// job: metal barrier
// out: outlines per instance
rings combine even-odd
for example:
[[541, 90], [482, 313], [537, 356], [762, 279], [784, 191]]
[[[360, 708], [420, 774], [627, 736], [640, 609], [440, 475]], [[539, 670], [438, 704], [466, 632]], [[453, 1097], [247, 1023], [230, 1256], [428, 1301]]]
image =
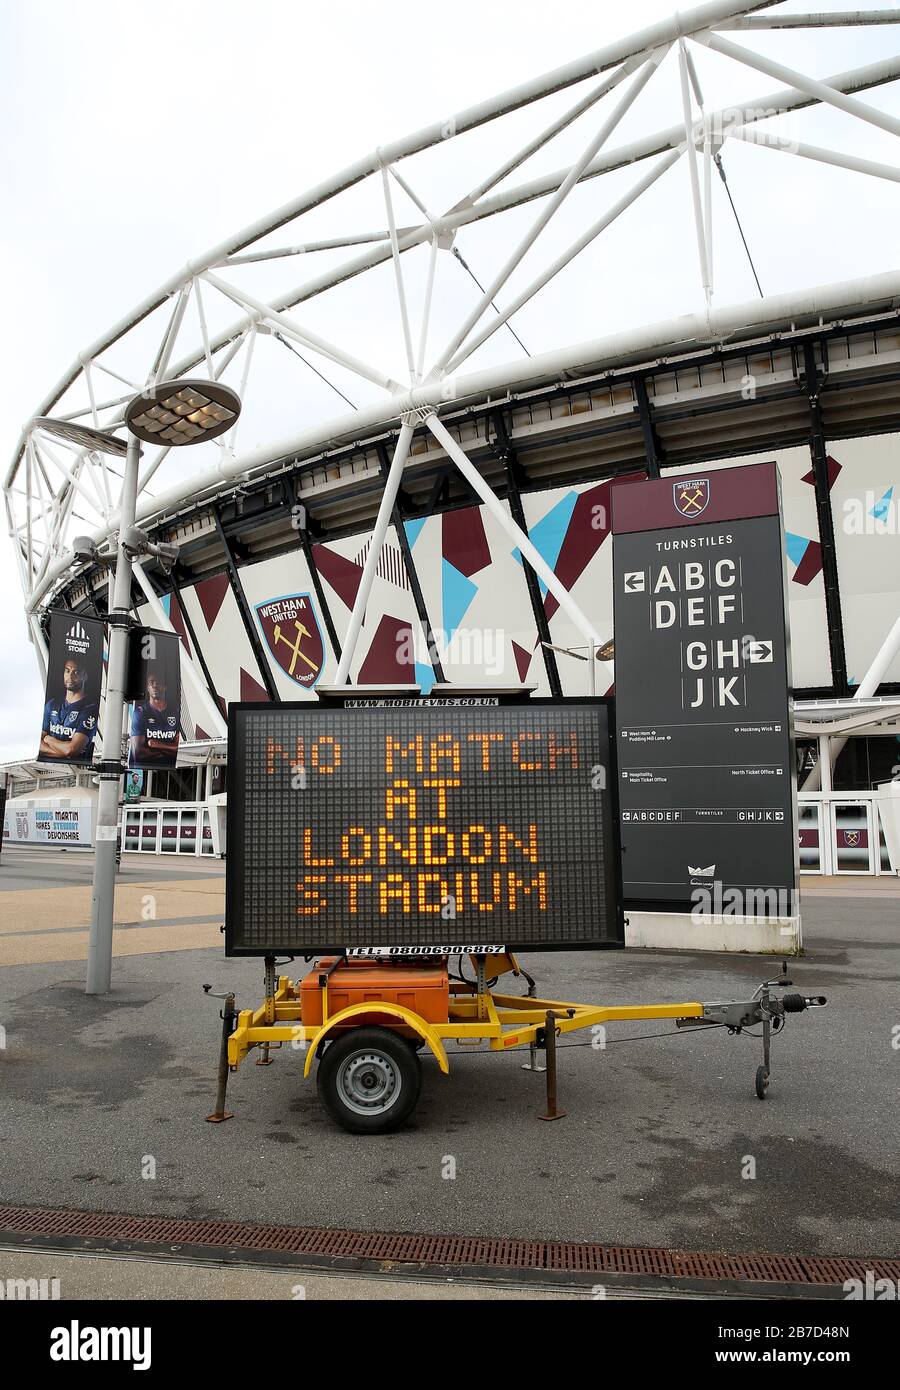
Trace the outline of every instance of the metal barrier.
[[798, 799], [800, 854], [800, 872], [804, 874], [835, 875], [896, 875], [900, 870], [900, 864], [892, 854], [890, 828], [886, 822], [893, 809], [877, 792], [842, 792], [801, 794]]
[[143, 803], [123, 807], [121, 822], [123, 851], [162, 854], [182, 854], [218, 856], [222, 851], [219, 842], [217, 818], [207, 802], [168, 803]]
[[[876, 792], [799, 793], [800, 873], [824, 875], [895, 875], [900, 873], [900, 856], [892, 855], [890, 829], [885, 825], [894, 808]], [[122, 848], [127, 852], [221, 856], [225, 849], [222, 821], [215, 806], [207, 802], [133, 804], [122, 808]]]

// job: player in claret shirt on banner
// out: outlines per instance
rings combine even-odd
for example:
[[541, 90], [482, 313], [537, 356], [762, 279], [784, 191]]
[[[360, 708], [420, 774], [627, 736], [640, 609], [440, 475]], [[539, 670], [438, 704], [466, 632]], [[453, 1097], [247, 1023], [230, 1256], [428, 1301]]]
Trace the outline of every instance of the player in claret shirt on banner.
[[79, 658], [69, 656], [64, 663], [62, 678], [64, 693], [62, 700], [51, 698], [45, 705], [40, 746], [40, 757], [83, 762], [91, 761], [98, 716], [98, 703], [87, 696], [87, 671], [84, 663]]
[[135, 704], [131, 722], [129, 756], [129, 767], [175, 766], [179, 740], [179, 711], [168, 704], [166, 675], [162, 666], [151, 665], [147, 673], [145, 699]]

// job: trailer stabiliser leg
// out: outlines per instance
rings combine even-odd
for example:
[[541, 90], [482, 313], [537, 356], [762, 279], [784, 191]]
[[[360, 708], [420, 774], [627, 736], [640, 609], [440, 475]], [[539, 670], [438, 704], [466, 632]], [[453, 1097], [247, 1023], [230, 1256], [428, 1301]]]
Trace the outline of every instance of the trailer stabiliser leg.
[[[275, 966], [275, 958], [267, 955], [264, 960], [265, 980], [265, 1021], [268, 1026], [275, 1023], [275, 993], [276, 989]], [[256, 1066], [270, 1066], [274, 1060], [270, 1056], [269, 1042], [261, 1044], [260, 1053], [255, 1062]]]
[[[233, 1112], [225, 1111], [226, 1091], [229, 1072], [228, 1057], [228, 1040], [233, 1030], [237, 1015], [235, 1007], [235, 996], [232, 991], [224, 995], [214, 995], [210, 997], [224, 998], [224, 1006], [220, 1013], [223, 1023], [217, 1077], [217, 1089], [215, 1111], [204, 1118], [211, 1123], [221, 1123], [233, 1117]], [[206, 985], [203, 990], [210, 995], [210, 986]]]
[[538, 1117], [543, 1120], [552, 1121], [565, 1117], [566, 1112], [558, 1109], [556, 1027], [556, 1018], [567, 1015], [557, 1015], [553, 1010], [547, 1010], [542, 1039], [539, 1032], [538, 1045], [542, 1043], [545, 1049], [546, 1068], [547, 1112]]
[[763, 1048], [764, 1061], [762, 1065], [757, 1068], [755, 1083], [756, 1093], [759, 1099], [764, 1099], [768, 1088], [770, 1075], [770, 1047], [771, 1019], [768, 1013], [764, 1013], [762, 1026]]
[[[545, 1072], [547, 1068], [538, 1062], [538, 1050], [536, 1044], [532, 1041], [529, 1046], [529, 1062], [522, 1064], [521, 1069], [537, 1073]], [[536, 993], [536, 982], [533, 977], [523, 970], [523, 974], [528, 983], [527, 998], [534, 998]]]

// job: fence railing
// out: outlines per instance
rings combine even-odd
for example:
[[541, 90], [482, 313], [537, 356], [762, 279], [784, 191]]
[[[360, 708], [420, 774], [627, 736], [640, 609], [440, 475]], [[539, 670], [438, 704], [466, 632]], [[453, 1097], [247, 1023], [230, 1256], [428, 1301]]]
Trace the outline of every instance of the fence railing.
[[894, 798], [885, 798], [879, 791], [863, 792], [799, 793], [798, 804], [801, 873], [827, 875], [896, 875], [900, 870], [896, 830], [897, 804]]
[[225, 847], [218, 807], [206, 802], [169, 803], [142, 803], [123, 807], [121, 819], [121, 844], [124, 852], [221, 856]]

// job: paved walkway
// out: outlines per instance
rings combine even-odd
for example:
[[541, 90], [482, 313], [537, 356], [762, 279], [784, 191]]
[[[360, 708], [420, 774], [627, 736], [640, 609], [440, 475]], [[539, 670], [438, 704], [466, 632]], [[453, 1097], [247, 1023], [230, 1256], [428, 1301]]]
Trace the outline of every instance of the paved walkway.
[[[36, 1253], [10, 1247], [0, 1249], [0, 1280], [57, 1280], [60, 1300], [149, 1300], [384, 1301], [552, 1301], [596, 1298], [591, 1287], [553, 1288], [507, 1279], [428, 1278], [404, 1275], [400, 1278], [369, 1273], [353, 1275], [298, 1268], [276, 1268], [220, 1262], [213, 1263], [135, 1256]], [[645, 1293], [604, 1286], [603, 1298], [615, 1300], [649, 1296]]]
[[[0, 855], [0, 966], [45, 962], [73, 962], [86, 960], [91, 900], [92, 853], [6, 846]], [[125, 854], [116, 889], [114, 955], [120, 957], [221, 946], [225, 889], [224, 866], [219, 860]], [[806, 876], [801, 880], [801, 903], [825, 898], [872, 899], [900, 902], [900, 883], [896, 877]]]
[[900, 897], [900, 880], [897, 876], [884, 874], [878, 876], [843, 874], [830, 876], [806, 875], [801, 876], [801, 900], [818, 897], [879, 897], [897, 901]]
[[[85, 961], [90, 920], [92, 855], [5, 846], [0, 857], [0, 966], [45, 962]], [[114, 956], [120, 957], [212, 947], [222, 942], [220, 927], [224, 919], [224, 877], [222, 861], [205, 862], [188, 856], [175, 862], [141, 855], [125, 855], [117, 884], [115, 906]]]

